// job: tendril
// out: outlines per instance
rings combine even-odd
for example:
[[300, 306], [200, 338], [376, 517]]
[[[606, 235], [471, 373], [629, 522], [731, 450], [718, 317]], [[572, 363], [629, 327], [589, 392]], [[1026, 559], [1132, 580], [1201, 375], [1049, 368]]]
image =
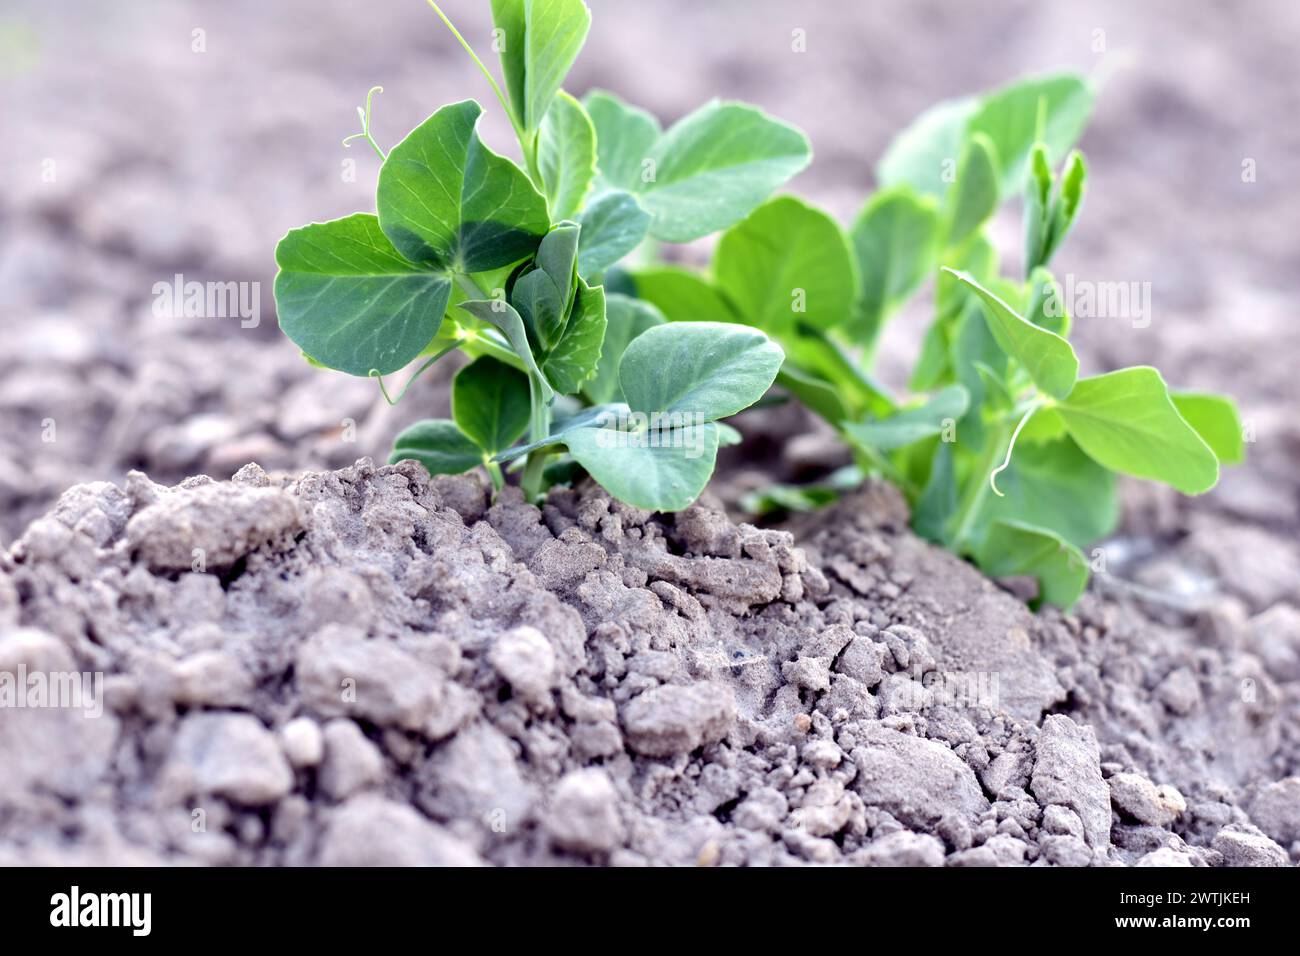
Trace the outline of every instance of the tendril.
[[1010, 466], [1015, 445], [1022, 430], [1030, 419], [1043, 405], [1034, 403], [1024, 414], [1013, 432], [1009, 442], [1005, 457], [1002, 463], [990, 473], [989, 478], [990, 487], [995, 494], [1000, 497], [1005, 497], [1004, 493], [997, 488], [996, 477]]
[[395, 399], [390, 395], [384, 382], [382, 374], [376, 369], [371, 369], [367, 375], [377, 380], [383, 397], [390, 406], [395, 406], [404, 396], [417, 379], [430, 367], [441, 358], [459, 346], [460, 342], [456, 341], [445, 347], [429, 358], [411, 377], [402, 388]]
[[362, 128], [361, 132], [352, 134], [342, 140], [343, 147], [350, 147], [351, 142], [356, 139], [363, 138], [369, 143], [382, 161], [386, 159], [386, 156], [371, 134], [371, 123], [372, 101], [374, 94], [383, 92], [383, 86], [374, 86], [367, 92], [365, 107], [356, 107]]

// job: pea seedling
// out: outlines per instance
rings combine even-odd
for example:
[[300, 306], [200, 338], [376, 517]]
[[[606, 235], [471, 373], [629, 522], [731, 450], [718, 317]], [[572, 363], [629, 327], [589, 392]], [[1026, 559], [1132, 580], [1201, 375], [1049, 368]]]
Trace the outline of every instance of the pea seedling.
[[[1034, 576], [1040, 599], [1068, 608], [1082, 594], [1091, 566], [1082, 551], [1113, 531], [1118, 519], [1116, 473], [1161, 481], [1186, 494], [1200, 494], [1216, 484], [1220, 466], [1243, 460], [1242, 431], [1234, 403], [1220, 396], [1169, 390], [1157, 370], [1144, 365], [1081, 378], [1063, 292], [1047, 267], [1080, 212], [1088, 173], [1081, 153], [1071, 150], [1091, 111], [1095, 92], [1083, 78], [1065, 75], [1026, 80], [991, 94], [934, 106], [895, 140], [876, 170], [881, 186], [846, 232], [826, 213], [790, 196], [775, 197], [722, 234], [707, 274], [664, 265], [631, 270], [623, 280], [670, 319], [690, 317], [751, 324], [768, 332], [787, 354], [777, 384], [835, 427], [854, 452], [856, 467], [811, 487], [778, 486], [750, 497], [753, 509], [815, 507], [832, 500], [868, 472], [885, 474], [906, 492], [917, 532], [973, 560], [991, 576]], [[884, 323], [933, 274], [934, 316], [908, 386], [917, 396], [901, 401], [870, 374], [872, 354]], [[1024, 281], [1003, 278], [985, 228], [1003, 200], [1018, 192], [1024, 196]]]
[[[583, 470], [621, 500], [651, 510], [677, 510], [695, 500], [713, 471], [718, 446], [740, 438], [722, 419], [750, 406], [774, 384], [831, 424], [853, 450], [856, 466], [815, 487], [774, 487], [754, 498], [755, 509], [823, 505], [873, 472], [897, 482], [912, 503], [914, 528], [997, 575], [1035, 577], [1041, 599], [1067, 608], [1082, 594], [1090, 568], [1083, 550], [1111, 532], [1117, 521], [1116, 473], [1161, 481], [1189, 495], [1207, 491], [1244, 450], [1234, 403], [1220, 396], [1169, 390], [1157, 370], [1142, 366], [1081, 378], [1064, 295], [1048, 267], [1082, 208], [1088, 170], [1075, 144], [1092, 110], [1094, 90], [1071, 74], [1029, 79], [984, 96], [940, 103], [897, 137], [876, 169], [880, 186], [847, 231], [821, 209], [774, 191], [809, 163], [805, 135], [745, 104], [710, 102], [664, 131], [652, 115], [600, 90], [579, 101], [560, 88], [588, 32], [590, 16], [582, 0], [492, 0], [504, 90], [437, 5], [430, 5], [482, 71], [516, 133], [522, 165], [488, 150], [475, 131], [482, 107], [470, 100], [442, 107], [386, 154], [370, 132], [373, 89], [361, 114], [361, 134], [381, 159], [375, 211], [290, 231], [278, 246], [276, 293], [281, 327], [313, 363], [378, 380], [421, 359], [416, 376], [455, 349], [472, 359], [452, 381], [452, 419], [423, 421], [399, 435], [392, 458], [416, 458], [437, 475], [485, 467], [499, 489], [504, 466], [519, 469], [529, 499]], [[935, 313], [903, 399], [883, 387], [870, 370], [882, 328], [932, 275]], [[998, 207], [1012, 195], [1024, 196], [1023, 278], [1004, 278], [987, 227]], [[650, 262], [656, 243], [686, 243], [722, 230], [707, 271]]]
[[517, 137], [522, 164], [490, 151], [476, 132], [482, 108], [473, 99], [443, 106], [386, 153], [371, 133], [372, 90], [360, 115], [363, 137], [380, 157], [375, 211], [291, 230], [277, 246], [276, 300], [281, 328], [314, 364], [360, 376], [384, 377], [420, 360], [419, 374], [455, 349], [473, 359], [453, 379], [452, 419], [423, 421], [399, 435], [392, 458], [421, 460], [435, 475], [485, 467], [498, 488], [506, 480], [501, 466], [518, 467], [524, 492], [534, 500], [555, 480], [579, 466], [620, 499], [647, 509], [680, 510], [697, 497], [713, 471], [717, 447], [738, 436], [720, 421], [757, 401], [772, 384], [784, 355], [763, 331], [738, 324], [691, 322], [668, 325], [654, 308], [603, 286], [603, 275], [648, 236], [663, 242], [691, 241], [739, 222], [811, 159], [804, 134], [744, 104], [709, 103], [664, 132], [649, 115], [634, 110], [594, 123], [616, 101], [597, 93], [581, 103], [560, 88], [587, 35], [591, 16], [582, 0], [492, 0], [504, 90], [436, 4], [429, 3], [485, 75]]

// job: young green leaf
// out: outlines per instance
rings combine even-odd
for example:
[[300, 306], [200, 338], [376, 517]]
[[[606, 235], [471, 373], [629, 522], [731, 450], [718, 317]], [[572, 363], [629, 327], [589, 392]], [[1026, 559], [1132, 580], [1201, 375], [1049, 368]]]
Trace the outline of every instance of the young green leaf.
[[933, 267], [937, 251], [939, 218], [936, 204], [904, 186], [877, 192], [863, 209], [849, 231], [860, 275], [861, 289], [858, 314], [853, 321], [852, 335], [872, 348], [886, 319], [917, 289]]
[[651, 303], [671, 322], [704, 322], [736, 323], [741, 321], [738, 311], [717, 288], [693, 272], [674, 266], [658, 266], [635, 271], [631, 276], [636, 296]]
[[1208, 490], [1218, 481], [1218, 461], [1212, 449], [1179, 414], [1158, 371], [1149, 367], [1132, 367], [1078, 381], [1066, 400], [1055, 406], [1069, 433], [1088, 456], [1113, 471], [1164, 482], [1192, 496]]
[[1073, 225], [1083, 201], [1086, 185], [1087, 169], [1082, 153], [1075, 149], [1067, 159], [1064, 172], [1060, 180], [1058, 193], [1053, 203], [1050, 216], [1051, 236], [1047, 251], [1047, 261], [1059, 246]]
[[1032, 149], [1028, 175], [1026, 179], [1023, 216], [1024, 248], [1024, 267], [1026, 276], [1049, 260], [1051, 199], [1054, 177], [1049, 167], [1045, 147], [1040, 144]]
[[984, 304], [984, 312], [990, 332], [1000, 348], [1023, 366], [1036, 386], [1048, 395], [1062, 400], [1070, 394], [1078, 375], [1078, 358], [1067, 340], [1024, 319], [1003, 300], [967, 275], [944, 268], [979, 295]]
[[443, 419], [432, 419], [419, 422], [400, 433], [395, 440], [394, 449], [389, 458], [390, 463], [411, 459], [422, 463], [431, 475], [460, 474], [486, 462], [484, 452], [477, 444], [460, 431], [455, 422]]
[[628, 345], [643, 332], [666, 321], [660, 312], [650, 303], [619, 294], [606, 293], [606, 310], [607, 326], [595, 375], [583, 386], [583, 394], [595, 405], [624, 400], [618, 380], [619, 364]]
[[545, 351], [554, 346], [563, 330], [566, 316], [560, 293], [550, 275], [542, 269], [534, 269], [518, 279], [511, 292], [511, 303], [518, 312], [531, 336], [540, 350]]
[[831, 383], [820, 377], [801, 369], [787, 360], [778, 374], [776, 382], [797, 399], [807, 408], [817, 414], [834, 427], [851, 417], [851, 412], [842, 399], [839, 390]]
[[503, 33], [500, 56], [510, 102], [517, 121], [528, 132], [536, 131], [541, 124], [585, 40], [590, 24], [590, 13], [582, 0], [492, 0], [493, 22]]
[[948, 246], [957, 246], [979, 230], [994, 213], [1000, 202], [999, 186], [1000, 176], [996, 147], [986, 135], [976, 132], [969, 137], [957, 169], [956, 179], [945, 201], [947, 207], [945, 241]]
[[1231, 399], [1218, 395], [1183, 391], [1171, 393], [1171, 398], [1180, 415], [1210, 447], [1222, 464], [1240, 464], [1244, 459], [1244, 442], [1242, 425], [1236, 405]]
[[581, 228], [574, 222], [560, 222], [540, 242], [536, 256], [536, 265], [551, 278], [557, 290], [563, 309], [567, 311], [575, 290], [577, 253]]
[[697, 499], [714, 470], [719, 437], [717, 424], [711, 422], [648, 433], [591, 427], [574, 429], [566, 434], [565, 441], [570, 453], [598, 483], [618, 499], [639, 508], [655, 511], [679, 511]]
[[538, 142], [538, 167], [546, 192], [552, 221], [574, 219], [581, 209], [594, 181], [596, 157], [595, 129], [583, 106], [561, 89], [541, 123]]
[[940, 434], [947, 428], [952, 428], [966, 413], [969, 402], [969, 393], [961, 385], [952, 385], [938, 392], [921, 405], [902, 409], [885, 418], [860, 423], [844, 422], [842, 427], [848, 437], [864, 448], [880, 451], [891, 451]]
[[277, 246], [275, 292], [279, 324], [286, 335], [317, 363], [355, 375], [390, 374], [411, 362], [437, 333], [450, 295], [451, 283], [446, 276], [429, 272], [403, 258], [385, 237], [374, 215], [358, 214], [289, 231]]
[[[976, 527], [1001, 519], [1018, 519], [1053, 532], [1080, 548], [1085, 548], [1112, 533], [1119, 519], [1119, 507], [1114, 474], [1088, 457], [1069, 436], [1046, 442], [1029, 442], [1022, 433], [1008, 468], [997, 476], [997, 486], [1004, 496], [986, 495]], [[1034, 419], [1046, 412], [1040, 409]]]
[[[968, 133], [983, 133], [993, 142], [1001, 163], [1001, 194], [1006, 197], [1018, 194], [1023, 189], [1031, 152], [1038, 142], [1045, 144], [1049, 165], [1059, 164], [1084, 129], [1092, 108], [1094, 93], [1086, 79], [1071, 73], [1023, 80], [987, 96], [969, 122]], [[1039, 130], [1040, 112], [1043, 123]]]
[[918, 535], [932, 542], [948, 545], [950, 532], [949, 524], [958, 507], [958, 490], [954, 461], [954, 443], [941, 441], [936, 443], [928, 477], [913, 509], [913, 528]]
[[840, 348], [838, 344], [825, 332], [818, 328], [800, 324], [793, 333], [782, 338], [780, 345], [794, 364], [834, 385], [851, 413], [830, 422], [836, 426], [845, 418], [855, 418], [864, 413], [879, 417], [891, 414], [898, 406], [886, 389]]
[[578, 251], [578, 268], [581, 275], [588, 277], [599, 275], [635, 249], [645, 237], [651, 219], [631, 194], [622, 190], [613, 190], [602, 193], [591, 200], [578, 218], [581, 228]]
[[966, 127], [979, 102], [974, 97], [942, 102], [926, 110], [892, 141], [876, 168], [876, 176], [881, 189], [902, 185], [910, 186], [919, 194], [941, 200], [949, 188], [953, 164], [961, 152]]
[[630, 105], [610, 93], [597, 90], [588, 94], [583, 102], [596, 130], [597, 154], [597, 189], [601, 191], [619, 189], [635, 192], [638, 184], [648, 170], [645, 164], [662, 132], [659, 122], [647, 111]]
[[508, 448], [523, 435], [529, 424], [530, 400], [527, 375], [489, 356], [481, 356], [459, 370], [453, 379], [451, 401], [453, 418], [460, 431], [490, 456]]
[[989, 575], [995, 577], [1030, 575], [1037, 579], [1039, 586], [1039, 599], [1065, 609], [1070, 608], [1082, 594], [1088, 579], [1088, 564], [1079, 549], [1048, 530], [1019, 521], [999, 520], [991, 525], [979, 551], [978, 564]]
[[712, 264], [716, 284], [739, 311], [742, 320], [781, 338], [797, 321], [826, 330], [844, 321], [855, 301], [857, 278], [852, 252], [838, 224], [829, 215], [793, 197], [783, 196], [768, 200], [745, 219], [726, 231], [719, 240]]
[[530, 375], [534, 376], [541, 391], [542, 402], [549, 405], [554, 397], [554, 391], [538, 364], [531, 348], [524, 323], [518, 312], [510, 304], [498, 299], [485, 300], [470, 300], [459, 304], [459, 307], [474, 317], [495, 327], [505, 336], [512, 349], [524, 364]]
[[630, 343], [620, 363], [620, 385], [632, 411], [692, 416], [701, 421], [711, 421], [733, 415], [757, 401], [773, 383], [784, 357], [781, 349], [761, 332], [742, 326], [701, 322], [667, 324], [648, 329]]
[[1029, 321], [1062, 337], [1068, 337], [1071, 325], [1071, 318], [1066, 308], [1062, 291], [1051, 272], [1044, 268], [1040, 267], [1032, 272], [1029, 280], [1030, 290], [1030, 303], [1026, 314]]
[[580, 278], [569, 321], [558, 342], [546, 355], [542, 362], [542, 369], [548, 382], [561, 394], [573, 394], [579, 391], [583, 383], [595, 373], [607, 325], [605, 295], [604, 290], [599, 286], [591, 288]]
[[[588, 108], [597, 129], [598, 163], [603, 183], [632, 192], [651, 216], [650, 235], [665, 242], [687, 242], [728, 227], [745, 217], [778, 187], [808, 164], [812, 154], [805, 134], [749, 105], [711, 102], [685, 117], [645, 147], [651, 125], [645, 114], [627, 107], [608, 94], [600, 94], [598, 99], [589, 97]], [[630, 129], [629, 142], [605, 149], [606, 140], [619, 138]]]
[[473, 100], [442, 107], [390, 151], [378, 175], [377, 206], [380, 227], [393, 245], [406, 259], [431, 267], [469, 273], [481, 272], [508, 265], [533, 254], [550, 224], [545, 198], [535, 190], [527, 176], [513, 162], [486, 149], [474, 129], [482, 109]]

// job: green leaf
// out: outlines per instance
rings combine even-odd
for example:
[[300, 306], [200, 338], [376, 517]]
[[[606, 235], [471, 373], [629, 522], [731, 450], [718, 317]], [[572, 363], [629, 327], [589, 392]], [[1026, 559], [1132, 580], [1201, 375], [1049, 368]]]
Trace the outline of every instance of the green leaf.
[[1171, 398], [1180, 415], [1210, 447], [1222, 464], [1241, 464], [1245, 457], [1242, 425], [1236, 405], [1231, 399], [1219, 395], [1183, 391], [1171, 393]]
[[534, 269], [518, 279], [511, 292], [511, 303], [518, 312], [531, 336], [541, 350], [545, 351], [555, 344], [564, 328], [565, 314], [559, 291], [551, 277], [543, 269]]
[[808, 372], [834, 384], [851, 413], [834, 421], [835, 426], [844, 418], [854, 418], [865, 412], [877, 416], [884, 416], [892, 413], [897, 406], [884, 387], [870, 376], [823, 331], [811, 326], [800, 325], [793, 334], [783, 338], [780, 343], [790, 360]]
[[530, 375], [535, 376], [541, 391], [542, 401], [549, 405], [554, 397], [554, 391], [538, 364], [531, 348], [524, 323], [518, 312], [509, 304], [499, 299], [485, 300], [470, 300], [459, 304], [460, 308], [479, 320], [489, 323], [504, 334], [512, 349], [524, 363]]
[[1029, 174], [1026, 178], [1023, 219], [1024, 243], [1024, 268], [1027, 277], [1037, 267], [1046, 263], [1049, 257], [1050, 233], [1050, 203], [1054, 177], [1049, 167], [1045, 148], [1039, 144], [1033, 149], [1029, 166]]
[[976, 132], [968, 140], [957, 170], [956, 179], [946, 200], [947, 208], [946, 243], [950, 246], [957, 246], [980, 229], [996, 210], [1000, 202], [999, 187], [999, 169], [996, 148], [988, 137]]
[[538, 166], [545, 188], [552, 221], [576, 218], [594, 182], [596, 157], [595, 128], [580, 102], [561, 90], [543, 119], [539, 132], [538, 151]]
[[849, 230], [861, 280], [861, 294], [853, 334], [870, 348], [876, 340], [885, 321], [922, 283], [933, 267], [937, 251], [939, 216], [934, 201], [916, 194], [908, 187], [902, 186], [876, 193], [867, 203]]
[[526, 131], [536, 131], [542, 122], [585, 40], [590, 24], [590, 14], [583, 0], [492, 0], [493, 22], [503, 33], [503, 44], [500, 54], [508, 95], [517, 120]]
[[525, 173], [507, 159], [489, 151], [474, 130], [482, 108], [472, 100], [442, 107], [390, 151], [378, 175], [377, 207], [380, 226], [394, 247], [407, 259], [434, 268], [445, 268], [467, 273], [483, 272], [513, 263], [533, 254], [550, 224], [545, 198], [535, 190]]
[[731, 323], [741, 321], [737, 311], [718, 289], [696, 274], [672, 265], [637, 270], [631, 276], [637, 297], [652, 303], [671, 322], [701, 321]]
[[1070, 608], [1082, 594], [1088, 579], [1088, 566], [1083, 554], [1078, 549], [1050, 531], [1019, 521], [996, 521], [990, 527], [978, 555], [978, 564], [989, 576], [1000, 577], [1031, 575], [1039, 581], [1039, 599], [1065, 609]]
[[789, 392], [807, 408], [817, 414], [834, 427], [838, 428], [840, 423], [851, 417], [851, 413], [842, 400], [839, 391], [829, 382], [798, 367], [787, 360], [776, 378], [776, 383]]
[[563, 437], [569, 452], [599, 484], [617, 498], [636, 507], [654, 511], [679, 511], [696, 500], [713, 472], [718, 446], [718, 427], [713, 422], [661, 431], [631, 433], [614, 429], [593, 427], [573, 429]]
[[595, 196], [579, 216], [581, 231], [579, 240], [578, 267], [580, 274], [589, 277], [602, 273], [636, 248], [645, 237], [651, 217], [640, 206], [631, 194], [622, 190], [612, 190]]
[[979, 295], [984, 304], [984, 312], [990, 332], [1000, 348], [1023, 366], [1036, 386], [1049, 395], [1061, 399], [1069, 395], [1078, 375], [1078, 358], [1067, 340], [1022, 318], [1011, 306], [967, 275], [944, 267], [944, 271], [949, 272]]
[[1083, 200], [1087, 171], [1081, 152], [1073, 151], [1067, 160], [1066, 167], [1055, 194], [1053, 188], [1056, 182], [1049, 167], [1044, 148], [1036, 145], [1031, 157], [1030, 174], [1027, 180], [1024, 216], [1025, 260], [1027, 274], [1036, 267], [1049, 262], [1072, 226]]
[[605, 294], [601, 287], [591, 288], [579, 278], [572, 311], [563, 335], [553, 349], [548, 352], [542, 363], [542, 369], [547, 380], [559, 394], [577, 393], [584, 382], [594, 374], [600, 357], [607, 324]]
[[443, 419], [432, 419], [419, 422], [400, 433], [395, 440], [394, 449], [389, 458], [390, 463], [411, 459], [422, 463], [431, 475], [462, 473], [485, 462], [484, 452], [477, 444], [461, 432], [455, 422]]
[[[1060, 163], [1081, 134], [1089, 118], [1094, 98], [1093, 90], [1082, 76], [1062, 74], [1023, 80], [987, 96], [970, 120], [967, 133], [983, 133], [994, 143], [1001, 166], [1001, 192], [1003, 197], [1019, 194], [1023, 188], [1032, 149], [1039, 142], [1045, 144], [1049, 166]], [[1039, 129], [1040, 109], [1043, 121], [1041, 133]]]
[[1066, 308], [1062, 291], [1051, 272], [1041, 267], [1034, 270], [1029, 279], [1030, 289], [1030, 302], [1027, 312], [1027, 318], [1034, 324], [1063, 337], [1068, 337], [1071, 325], [1071, 319]]
[[633, 193], [647, 169], [645, 164], [662, 132], [659, 122], [647, 111], [631, 106], [612, 94], [602, 91], [593, 91], [583, 100], [596, 131], [597, 153], [597, 190], [623, 189]]
[[855, 300], [857, 276], [852, 253], [837, 222], [825, 213], [793, 197], [783, 196], [769, 200], [721, 236], [713, 261], [715, 283], [739, 310], [742, 320], [780, 337], [798, 321], [825, 330], [845, 321]]
[[881, 188], [886, 189], [898, 185], [908, 185], [921, 194], [940, 200], [950, 187], [952, 167], [961, 151], [965, 129], [978, 104], [974, 98], [942, 102], [928, 109], [891, 142], [876, 169], [876, 177]]
[[594, 405], [624, 400], [618, 379], [618, 367], [627, 346], [644, 331], [666, 321], [660, 312], [650, 303], [619, 294], [606, 292], [606, 310], [607, 326], [595, 375], [583, 387], [584, 394]]
[[1149, 367], [1134, 367], [1079, 380], [1066, 400], [1055, 406], [1069, 433], [1088, 456], [1110, 469], [1138, 477], [1161, 481], [1189, 495], [1199, 494], [1212, 488], [1218, 479], [1218, 461], [1212, 449], [1179, 414], [1158, 371]]
[[564, 443], [566, 435], [573, 431], [586, 428], [614, 428], [627, 421], [630, 411], [626, 403], [608, 403], [582, 409], [570, 417], [564, 418], [557, 415], [549, 435], [541, 439], [511, 448], [494, 456], [495, 461], [503, 463], [513, 461], [541, 448], [553, 448]]
[[[1008, 468], [996, 477], [997, 486], [1004, 496], [987, 495], [980, 513], [981, 523], [1003, 519], [1017, 519], [1053, 532], [1080, 548], [1086, 548], [1113, 532], [1119, 520], [1119, 507], [1114, 474], [1091, 459], [1067, 436], [1043, 443], [1028, 442], [1022, 432]], [[1041, 409], [1034, 418], [1045, 413]]]
[[290, 230], [275, 248], [278, 271], [274, 288], [279, 323], [284, 333], [316, 363], [355, 375], [390, 374], [412, 361], [438, 332], [452, 287], [447, 276], [428, 272], [403, 258], [385, 237], [374, 215], [357, 214], [344, 218]]
[[[940, 271], [936, 277], [934, 300], [934, 318], [922, 341], [922, 349], [909, 382], [909, 388], [915, 392], [926, 392], [953, 381], [957, 370], [954, 361], [967, 307], [978, 298], [950, 272]], [[961, 248], [948, 264], [954, 268], [968, 272], [983, 281], [997, 274], [997, 251], [983, 234], [977, 234]], [[976, 318], [985, 338], [988, 338], [981, 307], [976, 304]], [[982, 389], [971, 389], [972, 405], [978, 406], [982, 401]]]
[[891, 451], [940, 434], [947, 428], [953, 427], [966, 413], [969, 402], [968, 390], [959, 385], [952, 385], [938, 392], [921, 405], [902, 409], [887, 417], [862, 423], [844, 422], [842, 428], [849, 438], [867, 450]]
[[[644, 209], [651, 215], [650, 235], [666, 242], [687, 242], [728, 227], [745, 217], [776, 189], [808, 164], [812, 154], [805, 134], [747, 104], [711, 102], [690, 114], [646, 145], [652, 125], [645, 114], [625, 106], [606, 93], [597, 98], [589, 98], [587, 105], [597, 129], [598, 162], [603, 183], [635, 193]], [[605, 148], [605, 142], [629, 132], [628, 142]]]
[[936, 445], [926, 483], [913, 509], [913, 528], [918, 535], [933, 542], [947, 545], [949, 536], [948, 524], [958, 507], [958, 491], [954, 463], [954, 443], [940, 441]]
[[489, 356], [481, 356], [459, 370], [453, 379], [451, 401], [453, 419], [461, 431], [490, 456], [505, 450], [521, 437], [528, 427], [530, 410], [530, 397], [527, 375]]
[[575, 285], [577, 247], [579, 239], [579, 228], [575, 223], [560, 223], [542, 239], [536, 255], [535, 268], [520, 277], [511, 289], [511, 302], [520, 314], [533, 339], [543, 352], [555, 347], [565, 329]]
[[580, 229], [576, 223], [563, 222], [556, 225], [540, 242], [536, 256], [536, 266], [547, 273], [554, 283], [563, 307], [567, 311], [575, 290], [576, 268]]
[[711, 421], [737, 413], [757, 401], [773, 383], [784, 357], [781, 349], [760, 331], [743, 326], [702, 322], [682, 322], [652, 327], [633, 340], [626, 350], [620, 364], [620, 385], [632, 411], [692, 416], [697, 421]]

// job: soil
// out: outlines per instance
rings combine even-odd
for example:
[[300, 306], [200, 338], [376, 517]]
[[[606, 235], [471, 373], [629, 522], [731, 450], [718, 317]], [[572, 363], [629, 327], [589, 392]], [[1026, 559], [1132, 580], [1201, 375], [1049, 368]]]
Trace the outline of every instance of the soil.
[[15, 709], [0, 724], [1, 863], [415, 864], [1086, 865], [1288, 865], [1300, 852], [1300, 616], [1278, 607], [1242, 623], [1209, 615], [1192, 628], [1163, 628], [1126, 604], [1088, 596], [1073, 615], [1031, 614], [1021, 601], [907, 530], [907, 509], [893, 488], [872, 483], [804, 528], [801, 548], [789, 532], [735, 524], [709, 499], [675, 516], [653, 516], [613, 501], [595, 485], [554, 491], [541, 511], [509, 489], [494, 501], [476, 477], [432, 479], [415, 462], [376, 468], [366, 459], [347, 469], [276, 480], [251, 464], [226, 483], [198, 477], [168, 490], [136, 472], [124, 484], [77, 485], [25, 532], [0, 565], [0, 670], [106, 673], [96, 709]]
[[[910, 535], [897, 496], [874, 484], [831, 510], [774, 530], [734, 523], [739, 495], [760, 482], [818, 477], [843, 459], [815, 424], [793, 408], [749, 412], [704, 505], [676, 517], [631, 512], [592, 489], [556, 492], [543, 514], [508, 496], [490, 509], [478, 483], [350, 463], [382, 456], [400, 427], [447, 410], [445, 362], [391, 409], [372, 383], [309, 368], [274, 326], [273, 245], [287, 228], [373, 206], [374, 156], [337, 147], [374, 82], [377, 136], [390, 144], [443, 101], [484, 93], [481, 79], [421, 3], [370, 11], [360, 32], [355, 3], [237, 0], [212, 8], [144, 4], [76, 10], [19, 0], [1, 16], [0, 271], [6, 338], [0, 365], [0, 668], [104, 671], [104, 716], [6, 709], [0, 737], [0, 862], [1054, 863], [1244, 864], [1300, 861], [1300, 420], [1295, 417], [1300, 193], [1287, 187], [1300, 143], [1295, 127], [1297, 7], [1121, 3], [611, 4], [600, 7], [571, 87], [609, 87], [671, 121], [711, 95], [748, 99], [807, 128], [818, 158], [793, 187], [848, 219], [872, 187], [871, 164], [897, 129], [933, 100], [994, 86], [1025, 70], [1076, 68], [1110, 76], [1087, 136], [1091, 189], [1079, 224], [1054, 266], [1081, 281], [1150, 281], [1152, 321], [1076, 320], [1085, 371], [1152, 362], [1176, 385], [1235, 394], [1252, 429], [1248, 462], [1201, 499], [1126, 484], [1124, 523], [1075, 613], [1031, 615], [1012, 594]], [[157, 316], [154, 285], [184, 279], [260, 283], [260, 321]], [[880, 356], [885, 380], [901, 384], [927, 317], [924, 298], [891, 325]], [[448, 10], [471, 38], [487, 35], [483, 4]], [[486, 138], [504, 151], [509, 130], [489, 113]], [[999, 235], [1014, 250], [1019, 223], [1009, 208]], [[794, 28], [807, 30], [807, 54], [790, 49]]]

